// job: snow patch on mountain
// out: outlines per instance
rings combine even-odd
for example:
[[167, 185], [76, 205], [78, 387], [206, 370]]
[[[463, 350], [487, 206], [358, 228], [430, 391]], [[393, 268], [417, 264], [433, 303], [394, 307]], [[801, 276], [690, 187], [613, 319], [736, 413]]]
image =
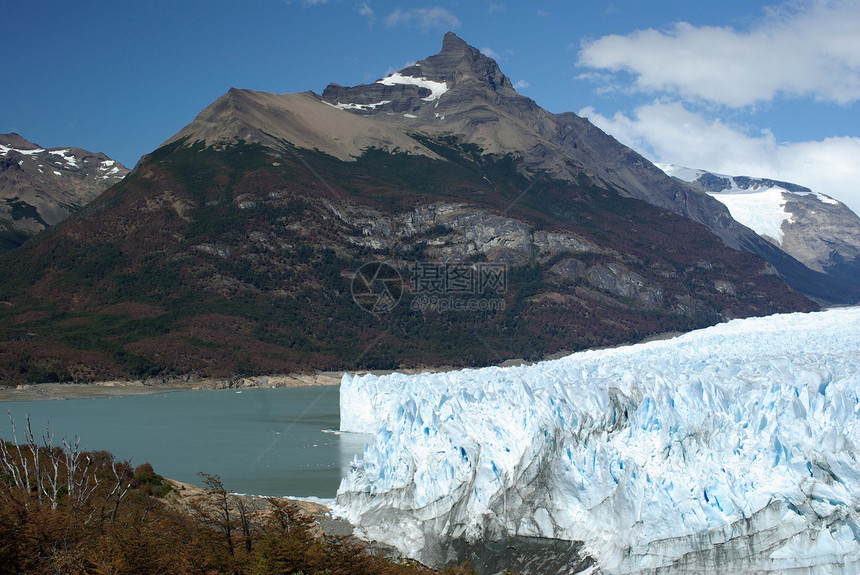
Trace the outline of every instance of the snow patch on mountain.
[[325, 103], [335, 108], [343, 110], [360, 110], [364, 111], [368, 110], [372, 110], [380, 106], [391, 103], [391, 100], [384, 100], [379, 102], [368, 104], [342, 103], [330, 104], [326, 101]]
[[390, 86], [398, 84], [414, 85], [429, 89], [431, 93], [428, 97], [422, 98], [423, 101], [430, 102], [437, 100], [449, 90], [446, 82], [438, 82], [419, 77], [405, 76], [398, 72], [378, 81], [378, 83]]
[[723, 184], [722, 189], [715, 189], [713, 184], [708, 188], [707, 193], [725, 205], [734, 219], [759, 234], [773, 239], [782, 246], [784, 235], [782, 228], [784, 223], [790, 223], [794, 221], [791, 213], [785, 210], [786, 202], [795, 194], [804, 196], [811, 195], [826, 204], [839, 205], [839, 202], [824, 194], [796, 186], [789, 190], [772, 181], [753, 178], [742, 178], [683, 167], [673, 164], [654, 164], [668, 175], [687, 182], [696, 182], [705, 177]]
[[66, 149], [59, 150], [52, 150], [48, 152], [49, 154], [56, 155], [62, 158], [66, 163], [72, 167], [77, 167], [77, 162], [75, 157], [71, 154], [70, 150]]
[[849, 573], [860, 569], [860, 360], [860, 308], [844, 308], [811, 314], [792, 314], [733, 321], [664, 341], [582, 353], [530, 366], [468, 370], [435, 374], [344, 377], [341, 386], [341, 430], [374, 433], [374, 441], [340, 485], [338, 511], [359, 527], [364, 536], [394, 545], [403, 553], [433, 563], [454, 539], [490, 539], [504, 533], [582, 541], [604, 573], [731, 572]]
[[28, 150], [12, 148], [0, 144], [0, 153], [5, 156], [10, 152], [14, 152], [25, 155], [30, 155], [42, 153], [46, 150], [39, 148]]
[[734, 190], [709, 194], [727, 207], [733, 219], [748, 227], [760, 235], [773, 238], [778, 244], [782, 244], [784, 235], [782, 228], [783, 224], [793, 222], [792, 214], [785, 211], [786, 199], [784, 195], [785, 189], [776, 187], [751, 191], [741, 190]]

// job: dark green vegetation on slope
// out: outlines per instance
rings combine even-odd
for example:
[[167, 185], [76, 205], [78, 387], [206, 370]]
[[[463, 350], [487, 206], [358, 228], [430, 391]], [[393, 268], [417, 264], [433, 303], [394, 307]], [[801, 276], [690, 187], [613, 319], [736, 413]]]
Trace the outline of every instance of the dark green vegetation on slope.
[[[654, 333], [699, 328], [727, 318], [815, 308], [813, 304], [768, 273], [759, 258], [728, 249], [704, 227], [653, 206], [593, 186], [584, 174], [576, 184], [520, 174], [518, 157], [481, 155], [480, 149], [448, 137], [433, 141], [415, 136], [445, 160], [370, 149], [354, 162], [343, 162], [319, 152], [295, 149], [285, 142], [280, 156], [258, 145], [242, 143], [216, 148], [178, 141], [154, 151], [127, 178], [63, 224], [0, 259], [6, 273], [0, 291], [0, 380], [8, 382], [142, 377], [191, 373], [217, 376], [322, 369], [388, 368], [424, 365], [483, 365], [514, 357], [536, 359], [554, 352], [633, 341]], [[526, 227], [531, 237], [544, 232], [573, 235], [599, 247], [593, 251], [537, 250], [513, 258], [479, 250], [466, 254], [461, 261], [502, 261], [509, 265], [503, 312], [413, 310], [410, 290], [389, 314], [371, 315], [354, 303], [350, 289], [353, 275], [364, 262], [387, 261], [407, 277], [411, 263], [434, 260], [470, 232], [457, 219], [383, 237], [374, 225], [387, 218], [395, 221], [427, 206], [454, 206], [465, 214], [487, 214]], [[638, 299], [635, 285], [628, 292], [601, 281], [608, 273], [621, 272], [625, 282], [651, 288], [653, 302]], [[386, 241], [365, 242], [368, 234]]]

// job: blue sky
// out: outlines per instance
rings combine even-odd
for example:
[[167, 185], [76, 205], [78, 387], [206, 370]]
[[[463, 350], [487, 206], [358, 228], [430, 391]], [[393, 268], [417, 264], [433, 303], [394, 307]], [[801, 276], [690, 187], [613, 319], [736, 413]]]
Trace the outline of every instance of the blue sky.
[[322, 91], [329, 82], [351, 85], [372, 81], [440, 50], [443, 33], [450, 30], [495, 59], [521, 92], [552, 112], [572, 111], [583, 115], [653, 161], [668, 162], [735, 175], [763, 176], [794, 181], [838, 198], [860, 213], [860, 0], [834, 1], [792, 0], [781, 3], [729, 0], [717, 4], [670, 0], [615, 0], [611, 2], [533, 2], [488, 1], [411, 3], [370, 0], [312, 0], [89, 2], [12, 0], [3, 7], [4, 50], [0, 65], [0, 132], [15, 132], [45, 147], [74, 146], [104, 152], [130, 166], [193, 119], [197, 113], [233, 86], [273, 92]]

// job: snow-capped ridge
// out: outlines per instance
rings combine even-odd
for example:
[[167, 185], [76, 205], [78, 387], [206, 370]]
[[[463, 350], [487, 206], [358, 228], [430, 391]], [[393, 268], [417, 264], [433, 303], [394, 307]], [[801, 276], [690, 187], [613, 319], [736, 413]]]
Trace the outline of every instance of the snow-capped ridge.
[[32, 155], [41, 153], [47, 151], [41, 148], [29, 149], [20, 149], [8, 147], [0, 144], [0, 154], [5, 156], [9, 154], [9, 152], [16, 152], [20, 154], [27, 155]]
[[855, 285], [860, 275], [860, 218], [845, 205], [827, 195], [800, 185], [771, 179], [742, 176], [732, 176], [669, 164], [656, 164], [666, 174], [686, 182], [696, 189], [709, 195], [725, 205], [734, 219], [780, 247], [784, 251], [814, 271], [845, 278], [848, 286]]
[[[669, 163], [656, 163], [654, 164], [668, 175], [687, 182], [695, 182], [707, 177], [708, 183], [707, 193], [722, 201], [718, 194], [752, 194], [771, 190], [800, 195], [809, 195], [824, 203], [832, 205], [841, 205], [838, 201], [827, 195], [799, 185], [765, 178], [744, 176], [734, 176], [698, 169], [693, 169]], [[724, 184], [722, 188], [713, 185], [714, 180]]]

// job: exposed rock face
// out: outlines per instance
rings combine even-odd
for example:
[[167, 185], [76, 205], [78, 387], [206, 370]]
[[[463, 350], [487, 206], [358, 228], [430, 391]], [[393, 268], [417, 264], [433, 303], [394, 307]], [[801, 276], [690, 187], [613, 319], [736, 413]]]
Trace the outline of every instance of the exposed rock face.
[[562, 253], [583, 253], [602, 254], [603, 250], [584, 239], [571, 234], [535, 230], [533, 225], [515, 219], [486, 212], [465, 204], [436, 203], [417, 207], [408, 212], [388, 216], [374, 209], [350, 207], [338, 215], [346, 223], [363, 231], [361, 237], [347, 237], [348, 242], [376, 250], [389, 250], [402, 253], [413, 252], [420, 243], [426, 256], [436, 261], [484, 261], [520, 267], [535, 262], [547, 262]]
[[783, 225], [784, 235], [780, 247], [785, 251], [812, 269], [828, 273], [841, 273], [852, 267], [857, 275], [860, 270], [860, 218], [843, 204], [823, 202], [815, 194], [786, 196], [785, 210], [791, 214], [791, 221]]
[[344, 160], [356, 159], [369, 147], [437, 158], [424, 139], [452, 137], [477, 147], [475, 154], [511, 155], [521, 158], [520, 170], [531, 178], [544, 177], [593, 184], [622, 195], [642, 200], [704, 224], [728, 246], [763, 256], [793, 287], [822, 300], [848, 302], [860, 298], [860, 292], [833, 283], [831, 278], [808, 268], [743, 225], [737, 224], [723, 204], [673, 178], [584, 119], [572, 113], [552, 114], [539, 107], [533, 100], [518, 94], [496, 63], [451, 33], [445, 35], [441, 52], [373, 83], [351, 87], [331, 84], [321, 93], [277, 95], [234, 89], [201, 113], [195, 121], [170, 140], [215, 144], [241, 140], [260, 143], [281, 150], [285, 141], [302, 148], [319, 150]]
[[725, 204], [736, 220], [750, 227], [760, 235], [814, 271], [857, 285], [860, 281], [860, 218], [845, 205], [833, 198], [796, 184], [769, 179], [743, 176], [729, 176], [672, 165], [660, 165], [666, 173], [687, 182]]
[[597, 288], [629, 299], [646, 309], [658, 309], [663, 303], [662, 291], [659, 287], [646, 285], [646, 279], [618, 264], [611, 263], [593, 267], [587, 274], [588, 283]]
[[109, 187], [122, 179], [130, 170], [101, 153], [94, 153], [76, 148], [59, 148], [45, 149], [26, 140], [17, 134], [0, 134], [0, 253], [17, 246], [31, 236], [46, 228], [57, 224], [73, 212], [92, 200]]

